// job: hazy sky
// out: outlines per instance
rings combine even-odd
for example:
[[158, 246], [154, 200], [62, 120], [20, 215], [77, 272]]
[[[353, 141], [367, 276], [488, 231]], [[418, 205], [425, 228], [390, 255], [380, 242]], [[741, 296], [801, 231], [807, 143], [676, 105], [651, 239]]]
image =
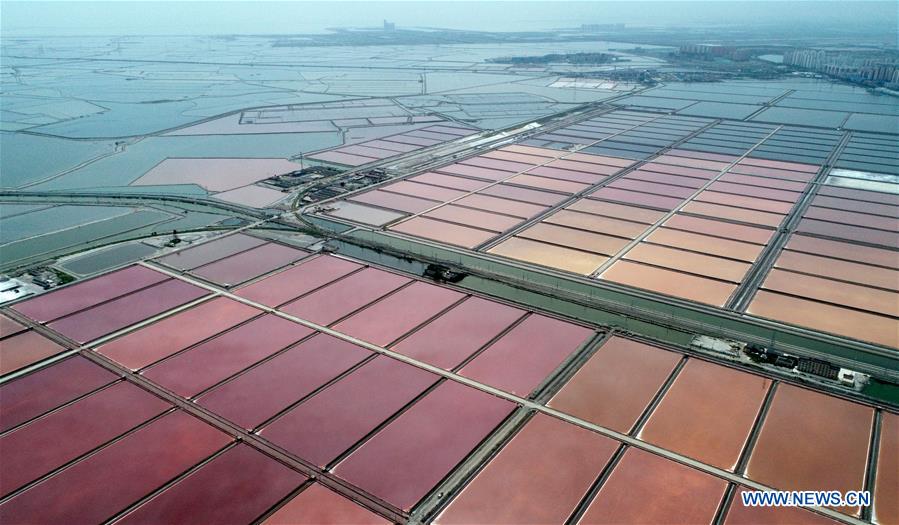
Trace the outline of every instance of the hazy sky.
[[559, 1], [513, 2], [455, 2], [435, 1], [413, 2], [348, 2], [140, 1], [90, 2], [74, 1], [50, 2], [0, 0], [0, 33], [4, 36], [39, 35], [61, 35], [283, 34], [319, 32], [329, 27], [377, 26], [386, 18], [401, 27], [424, 26], [463, 29], [503, 31], [526, 31], [578, 26], [583, 23], [625, 23], [631, 25], [735, 25], [740, 26], [806, 24], [827, 25], [848, 24], [894, 30], [897, 24], [896, 2], [840, 1], [741, 1], [723, 0], [698, 2], [666, 1], [571, 2]]

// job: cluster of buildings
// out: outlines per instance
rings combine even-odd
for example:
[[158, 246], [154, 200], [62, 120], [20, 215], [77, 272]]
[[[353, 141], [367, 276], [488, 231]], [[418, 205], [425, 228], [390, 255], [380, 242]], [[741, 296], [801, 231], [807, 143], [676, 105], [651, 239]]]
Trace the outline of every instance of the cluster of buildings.
[[753, 49], [744, 47], [730, 46], [718, 44], [698, 43], [682, 45], [679, 49], [679, 53], [683, 55], [691, 55], [705, 57], [718, 57], [741, 61], [750, 59], [753, 55]]
[[626, 25], [622, 23], [610, 23], [606, 24], [581, 24], [581, 31], [588, 32], [615, 31], [620, 31], [625, 29]]
[[892, 57], [879, 54], [874, 55], [868, 52], [832, 51], [816, 49], [796, 49], [784, 54], [784, 64], [825, 74], [829, 76], [859, 82], [869, 82], [879, 84], [899, 84], [899, 57]]

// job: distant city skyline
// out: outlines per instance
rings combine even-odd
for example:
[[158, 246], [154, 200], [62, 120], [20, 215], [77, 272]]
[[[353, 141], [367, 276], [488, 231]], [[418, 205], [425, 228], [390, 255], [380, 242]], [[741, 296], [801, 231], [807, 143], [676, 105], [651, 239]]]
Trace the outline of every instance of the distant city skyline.
[[[649, 2], [589, 2], [543, 1], [521, 2], [521, 8], [510, 8], [512, 1], [468, 2], [429, 1], [423, 2], [380, 1], [376, 2], [282, 2], [208, 1], [28, 2], [4, 0], [0, 32], [5, 37], [36, 35], [46, 36], [216, 34], [287, 34], [320, 32], [332, 27], [380, 27], [384, 18], [397, 24], [397, 28], [428, 27], [491, 31], [539, 31], [599, 23], [623, 23], [635, 26], [674, 26], [689, 25], [730, 26], [864, 26], [869, 30], [897, 32], [897, 11], [893, 2], [854, 1], [850, 2], [813, 1], [772, 2], [736, 0], [715, 0], [699, 2], [668, 0]], [[427, 9], [416, 9], [418, 3], [428, 3]]]

